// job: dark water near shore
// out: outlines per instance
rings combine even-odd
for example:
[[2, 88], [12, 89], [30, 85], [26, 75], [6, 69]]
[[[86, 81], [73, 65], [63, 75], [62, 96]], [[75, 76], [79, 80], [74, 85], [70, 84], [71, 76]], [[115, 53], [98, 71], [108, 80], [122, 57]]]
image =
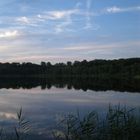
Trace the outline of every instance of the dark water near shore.
[[5, 128], [7, 130], [12, 130], [15, 123], [16, 113], [22, 105], [24, 115], [25, 113], [26, 118], [30, 121], [32, 129], [31, 130], [31, 134], [35, 136], [37, 140], [40, 138], [42, 140], [46, 138], [51, 137], [52, 133], [52, 130], [56, 129], [57, 124], [64, 119], [67, 114], [72, 113], [76, 113], [77, 109], [81, 114], [85, 114], [90, 111], [95, 110], [104, 116], [108, 108], [109, 104], [116, 105], [121, 104], [119, 105], [125, 106], [131, 108], [140, 108], [140, 86], [139, 81], [123, 80], [119, 81], [115, 81], [107, 79], [106, 80], [92, 79], [74, 79], [76, 80], [70, 79], [52, 79], [22, 78], [14, 79], [1, 79], [0, 82], [0, 126]]

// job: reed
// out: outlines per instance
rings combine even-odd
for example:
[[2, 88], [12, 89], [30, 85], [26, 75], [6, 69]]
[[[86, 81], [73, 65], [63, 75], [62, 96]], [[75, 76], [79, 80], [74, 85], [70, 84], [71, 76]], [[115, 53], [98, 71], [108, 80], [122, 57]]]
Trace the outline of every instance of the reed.
[[[28, 133], [30, 130], [30, 123], [23, 114], [23, 111], [21, 107], [17, 113], [16, 118], [16, 122], [15, 127], [14, 125], [11, 129], [11, 134], [7, 133], [5, 129], [3, 128], [0, 129], [0, 140], [22, 140], [26, 139], [26, 137]], [[13, 130], [15, 131], [12, 131]]]
[[[97, 112], [93, 111], [82, 117], [81, 118], [78, 112], [76, 115], [68, 115], [63, 122], [64, 123], [65, 121], [66, 126], [64, 131], [59, 135], [54, 137], [61, 140], [139, 140], [140, 138], [140, 112], [136, 112], [139, 110], [133, 109], [127, 109], [126, 107], [122, 107], [120, 105], [113, 107], [114, 106], [109, 106], [108, 110], [104, 119], [99, 118], [99, 116]], [[134, 114], [139, 113], [136, 115]]]

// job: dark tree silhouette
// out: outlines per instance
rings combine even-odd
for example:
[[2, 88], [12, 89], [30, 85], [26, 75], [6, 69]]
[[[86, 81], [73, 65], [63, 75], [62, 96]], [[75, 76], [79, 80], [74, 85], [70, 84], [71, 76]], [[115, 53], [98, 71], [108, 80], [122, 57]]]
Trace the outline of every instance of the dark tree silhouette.
[[129, 79], [129, 78], [140, 79], [140, 58], [129, 58], [129, 59], [109, 60], [94, 60], [90, 61], [84, 60], [80, 62], [81, 61], [74, 61], [73, 63], [69, 61], [65, 64], [66, 63], [57, 63], [53, 65], [49, 62], [41, 62], [39, 66], [39, 64], [34, 64], [29, 62], [20, 64], [21, 63], [0, 63], [0, 77], [83, 77], [104, 78], [109, 78], [107, 77], [114, 78], [120, 78], [120, 79], [124, 78]]

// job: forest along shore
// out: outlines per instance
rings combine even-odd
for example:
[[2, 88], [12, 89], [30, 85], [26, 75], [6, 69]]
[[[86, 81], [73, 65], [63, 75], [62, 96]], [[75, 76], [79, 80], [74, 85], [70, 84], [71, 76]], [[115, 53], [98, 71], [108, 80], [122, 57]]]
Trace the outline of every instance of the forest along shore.
[[88, 60], [70, 62], [70, 61], [66, 63], [61, 63], [51, 64], [51, 62], [42, 62], [39, 64], [34, 64], [29, 62], [23, 63], [0, 63], [0, 77], [38, 77], [42, 78], [57, 77], [80, 77], [85, 78], [89, 77], [96, 78], [108, 78], [127, 79], [139, 79], [140, 81], [140, 58], [131, 58], [127, 59], [109, 60], [96, 60], [86, 61]]

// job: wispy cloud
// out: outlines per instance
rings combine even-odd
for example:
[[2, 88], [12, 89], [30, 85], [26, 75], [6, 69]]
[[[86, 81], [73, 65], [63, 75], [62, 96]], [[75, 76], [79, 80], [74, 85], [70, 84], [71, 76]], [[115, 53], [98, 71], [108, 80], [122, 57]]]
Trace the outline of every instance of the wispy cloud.
[[17, 17], [15, 20], [17, 23], [18, 24], [22, 26], [22, 25], [31, 26], [36, 26], [34, 27], [38, 26], [38, 23], [42, 20], [39, 20], [39, 18], [33, 16], [29, 17], [23, 16], [21, 17]]
[[91, 22], [90, 8], [91, 6], [91, 0], [87, 0], [86, 7], [87, 8], [86, 15], [86, 26], [83, 28], [87, 29], [90, 29], [92, 27]]
[[55, 33], [59, 33], [70, 30], [70, 28], [68, 29], [67, 27], [72, 24], [73, 24], [72, 16], [77, 15], [78, 15], [80, 11], [78, 10], [80, 9], [71, 9], [71, 10], [55, 11], [51, 11], [47, 12], [46, 11], [44, 15], [38, 15], [38, 19], [39, 18], [49, 21], [48, 20], [58, 21], [59, 19], [59, 21], [56, 25], [55, 23], [54, 31], [55, 29]]
[[[68, 31], [68, 28], [67, 27], [72, 24], [72, 20], [70, 16], [66, 18], [65, 21], [61, 22], [60, 24], [56, 25], [54, 29], [55, 29], [55, 33], [60, 33], [66, 31]], [[70, 29], [69, 28], [69, 30], [70, 30]]]
[[91, 12], [92, 0], [87, 0], [86, 5], [86, 11], [81, 11], [80, 14], [86, 18], [85, 25], [83, 28], [83, 29], [88, 30], [97, 30], [101, 27], [97, 24], [96, 24], [92, 21], [94, 16], [97, 16], [98, 14], [99, 13], [94, 13], [92, 10]]
[[17, 18], [17, 21], [27, 24], [31, 23], [30, 22], [30, 19], [24, 16], [25, 17], [21, 17]]
[[[92, 24], [91, 21], [91, 17], [95, 16], [95, 14], [89, 10], [91, 10], [91, 0], [87, 0], [85, 8], [86, 9], [82, 9], [80, 6], [83, 4], [80, 2], [76, 3], [74, 7], [74, 8], [63, 10], [55, 10], [45, 11], [36, 15], [28, 16], [17, 17], [16, 20], [17, 23], [22, 26], [22, 25], [27, 26], [39, 26], [48, 25], [50, 27], [52, 27], [48, 29], [52, 31], [52, 33], [59, 33], [73, 31], [78, 31], [86, 29], [86, 30], [93, 29], [97, 30], [100, 27], [95, 24]], [[81, 22], [82, 19], [82, 25], [77, 25], [78, 22]]]
[[79, 14], [80, 10], [77, 8], [73, 8], [75, 9], [63, 10], [47, 11], [41, 13], [36, 15], [25, 17], [27, 16], [17, 17], [15, 20], [19, 26], [43, 26], [44, 24], [51, 25], [51, 28], [48, 29], [51, 30], [56, 33], [60, 33], [61, 32], [66, 31], [67, 27], [72, 24], [74, 23], [72, 17]]
[[48, 19], [56, 20], [65, 18], [73, 15], [78, 14], [79, 10], [80, 9], [73, 9], [69, 10], [64, 10], [60, 11], [62, 10], [58, 11], [53, 11], [45, 12], [46, 16], [47, 20]]
[[108, 13], [118, 13], [125, 12], [138, 11], [140, 10], [140, 6], [133, 7], [121, 8], [123, 7], [112, 6], [114, 7], [109, 7], [105, 9], [105, 12]]

